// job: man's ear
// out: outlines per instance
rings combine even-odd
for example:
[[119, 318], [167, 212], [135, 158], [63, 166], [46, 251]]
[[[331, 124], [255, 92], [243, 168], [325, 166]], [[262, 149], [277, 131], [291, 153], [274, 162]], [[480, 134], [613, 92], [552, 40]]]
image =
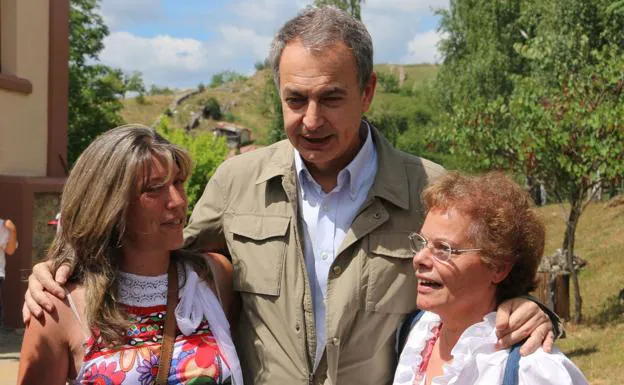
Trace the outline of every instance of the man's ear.
[[510, 262], [506, 262], [500, 266], [494, 267], [494, 272], [492, 282], [494, 284], [498, 284], [501, 282], [508, 276], [512, 269], [514, 265], [514, 263]]
[[376, 73], [373, 71], [368, 82], [365, 87], [362, 93], [362, 110], [364, 113], [368, 111], [372, 102], [375, 92], [376, 88], [377, 78]]

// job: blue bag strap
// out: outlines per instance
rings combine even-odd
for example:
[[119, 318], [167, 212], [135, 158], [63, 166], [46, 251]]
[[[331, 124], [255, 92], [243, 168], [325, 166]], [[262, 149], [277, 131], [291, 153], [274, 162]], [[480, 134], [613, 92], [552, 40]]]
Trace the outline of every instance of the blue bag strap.
[[502, 385], [518, 385], [519, 381], [519, 374], [518, 376], [519, 368], [519, 362], [521, 357], [520, 352], [520, 347], [524, 341], [512, 346], [509, 353], [505, 368], [503, 380]]
[[425, 312], [419, 309], [416, 310], [409, 314], [407, 316], [400, 327], [398, 332], [396, 349], [397, 351], [397, 356], [401, 356], [400, 355], [407, 341], [410, 332], [413, 327], [422, 317]]

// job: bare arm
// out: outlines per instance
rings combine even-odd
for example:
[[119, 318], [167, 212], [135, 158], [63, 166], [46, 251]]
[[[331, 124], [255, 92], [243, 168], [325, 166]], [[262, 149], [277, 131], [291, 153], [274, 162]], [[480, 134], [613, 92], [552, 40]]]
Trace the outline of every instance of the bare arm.
[[216, 253], [204, 253], [205, 258], [207, 259], [212, 269], [215, 280], [213, 290], [217, 289], [221, 300], [224, 311], [231, 324], [234, 318], [233, 309], [236, 302], [236, 295], [233, 290], [233, 267], [231, 263], [224, 255]]
[[6, 220], [4, 223], [5, 228], [8, 230], [9, 234], [8, 240], [5, 249], [5, 254], [8, 255], [13, 255], [15, 251], [17, 248], [17, 233], [16, 228], [14, 224], [11, 220]]
[[56, 307], [62, 307], [49, 313], [44, 313], [43, 318], [31, 321], [25, 332], [21, 350], [17, 384], [37, 384], [64, 385], [68, 377], [70, 357], [70, 349], [67, 334], [67, 323], [65, 305], [57, 299]]

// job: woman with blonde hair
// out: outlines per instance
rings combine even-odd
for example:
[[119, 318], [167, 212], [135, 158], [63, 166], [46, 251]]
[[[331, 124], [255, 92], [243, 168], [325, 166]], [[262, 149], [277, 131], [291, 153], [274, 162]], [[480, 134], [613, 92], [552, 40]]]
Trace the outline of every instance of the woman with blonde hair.
[[535, 275], [543, 252], [545, 237], [544, 227], [531, 207], [529, 195], [520, 187], [502, 173], [491, 173], [480, 176], [469, 176], [458, 173], [447, 173], [431, 184], [423, 193], [423, 200], [429, 212], [419, 233], [412, 233], [409, 238], [414, 255], [413, 264], [417, 280], [417, 307], [422, 310], [417, 321], [402, 328], [400, 335], [408, 334], [404, 344], [400, 343], [401, 352], [394, 379], [393, 385], [491, 385], [512, 383], [523, 385], [586, 385], [587, 381], [577, 367], [557, 349], [550, 355], [541, 349], [516, 361], [520, 357], [516, 350], [496, 350], [495, 309], [504, 300], [526, 294], [534, 288]]
[[188, 204], [183, 184], [191, 171], [191, 160], [184, 150], [168, 142], [152, 129], [136, 125], [114, 128], [98, 137], [79, 157], [68, 178], [61, 201], [62, 226], [47, 254], [56, 268], [65, 262], [75, 266], [64, 300], [49, 296], [56, 308], [41, 319], [31, 319], [23, 340], [18, 379], [19, 384], [63, 384], [67, 381], [78, 384], [242, 384], [240, 366], [231, 338], [226, 316], [232, 296], [231, 267], [224, 263], [209, 263], [210, 259], [179, 250], [183, 242], [182, 234]]

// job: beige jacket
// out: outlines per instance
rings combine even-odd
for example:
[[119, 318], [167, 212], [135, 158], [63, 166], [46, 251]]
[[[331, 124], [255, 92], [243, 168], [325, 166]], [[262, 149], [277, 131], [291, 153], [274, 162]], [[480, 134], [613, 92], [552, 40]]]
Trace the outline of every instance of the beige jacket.
[[378, 155], [378, 170], [374, 184], [336, 255], [327, 284], [326, 323], [327, 346], [324, 357], [315, 373], [311, 374], [316, 346], [313, 304], [303, 252], [302, 222], [298, 215], [297, 183], [292, 145], [286, 141], [229, 159], [219, 167], [194, 210], [185, 233], [187, 247], [194, 250], [228, 248], [234, 267], [234, 288], [242, 296], [242, 309], [234, 338], [243, 369], [246, 384], [388, 384], [392, 382], [395, 366], [395, 332], [404, 315], [415, 309], [415, 280], [408, 240], [409, 232], [420, 230], [425, 214], [418, 198], [424, 187], [443, 171], [441, 167], [429, 161], [397, 151], [373, 128], [373, 139]]

